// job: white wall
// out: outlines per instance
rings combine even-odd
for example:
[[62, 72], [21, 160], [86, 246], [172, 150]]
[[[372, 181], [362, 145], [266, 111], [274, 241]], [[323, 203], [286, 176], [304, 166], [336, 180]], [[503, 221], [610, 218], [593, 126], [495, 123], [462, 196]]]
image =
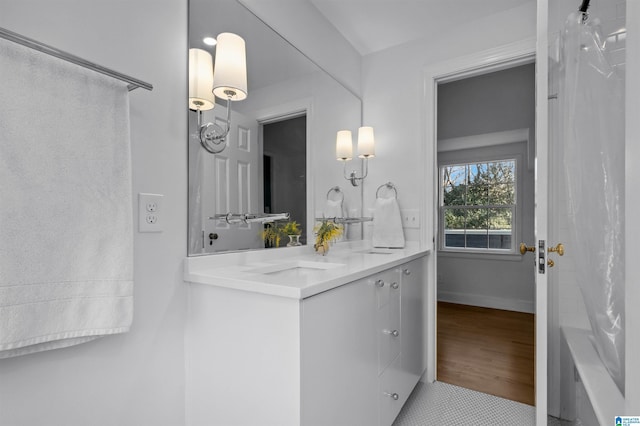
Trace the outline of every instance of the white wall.
[[[376, 187], [390, 179], [397, 186], [400, 209], [421, 209], [421, 201], [432, 182], [420, 182], [420, 171], [431, 166], [424, 163], [426, 149], [433, 149], [423, 145], [424, 130], [423, 126], [425, 110], [424, 101], [424, 70], [431, 65], [535, 36], [536, 9], [535, 1], [489, 17], [466, 23], [453, 27], [439, 38], [431, 38], [405, 44], [366, 56], [363, 60], [363, 86], [364, 124], [375, 127], [376, 137], [376, 157], [370, 162], [369, 175], [364, 185], [364, 206], [370, 206], [374, 203]], [[419, 240], [420, 229], [404, 229], [407, 240]], [[427, 242], [432, 238], [432, 223], [421, 223], [427, 230]], [[434, 209], [432, 201], [427, 199], [427, 209]]]
[[348, 43], [329, 21], [309, 2], [296, 0], [282, 0], [277, 3], [261, 0], [237, 0], [253, 12], [257, 16], [285, 38], [293, 42], [294, 46], [357, 95], [361, 95], [361, 70], [362, 62], [361, 57], [354, 47]]
[[[186, 214], [187, 56], [187, 4], [181, 0], [19, 0], [0, 0], [0, 26], [46, 43], [154, 84], [153, 93], [140, 89], [130, 93], [134, 207], [139, 191], [164, 194], [163, 214], [164, 232], [156, 234], [135, 234], [135, 253], [134, 318], [131, 331], [126, 334], [107, 337], [82, 345], [0, 361], [0, 425], [179, 425], [184, 423], [184, 320], [186, 313], [186, 289], [182, 279], [182, 260], [186, 254]], [[25, 126], [32, 119], [25, 116]]]

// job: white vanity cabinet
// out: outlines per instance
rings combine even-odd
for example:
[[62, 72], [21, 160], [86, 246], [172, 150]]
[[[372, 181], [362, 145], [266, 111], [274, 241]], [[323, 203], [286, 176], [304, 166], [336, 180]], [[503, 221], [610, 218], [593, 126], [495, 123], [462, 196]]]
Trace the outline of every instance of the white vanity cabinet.
[[301, 425], [306, 426], [373, 425], [390, 426], [425, 369], [425, 278], [426, 258], [422, 256], [386, 269], [302, 299], [297, 299], [197, 284], [190, 288], [186, 339], [187, 391], [187, 425]]
[[418, 259], [411, 262], [303, 300], [302, 309], [302, 414], [302, 425], [391, 425], [425, 369], [424, 306], [423, 259]]
[[376, 290], [370, 279], [362, 279], [302, 300], [302, 333], [301, 343], [302, 375], [301, 380], [302, 402], [302, 425], [378, 425], [378, 415], [375, 403], [378, 386], [378, 343], [374, 332], [375, 316]]

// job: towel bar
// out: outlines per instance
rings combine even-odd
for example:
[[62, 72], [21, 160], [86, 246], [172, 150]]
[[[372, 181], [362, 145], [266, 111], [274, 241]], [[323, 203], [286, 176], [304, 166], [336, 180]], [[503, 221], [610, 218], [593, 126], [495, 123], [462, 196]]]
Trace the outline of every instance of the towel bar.
[[388, 182], [384, 184], [379, 186], [376, 191], [376, 199], [379, 198], [380, 198], [379, 195], [380, 190], [384, 188], [392, 189], [394, 191], [394, 195], [396, 199], [397, 197], [397, 190], [395, 186], [392, 182]]
[[29, 38], [1, 27], [0, 28], [0, 38], [8, 40], [58, 58], [111, 77], [128, 83], [128, 90], [131, 91], [137, 88], [142, 88], [151, 91], [154, 87], [148, 83], [118, 72], [94, 63], [64, 51]]
[[344, 200], [344, 193], [339, 186], [333, 186], [327, 193], [327, 197], [326, 195], [327, 200], [331, 200], [329, 198], [332, 192], [336, 192], [337, 193], [341, 196], [340, 201], [341, 202], [345, 201]]

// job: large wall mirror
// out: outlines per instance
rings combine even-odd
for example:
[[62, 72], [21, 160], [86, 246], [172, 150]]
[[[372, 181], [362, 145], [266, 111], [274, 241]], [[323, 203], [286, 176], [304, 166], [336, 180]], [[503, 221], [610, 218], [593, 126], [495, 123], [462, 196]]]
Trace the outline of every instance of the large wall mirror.
[[[216, 98], [216, 108], [202, 112], [199, 124], [197, 112], [189, 111], [189, 214], [188, 255], [193, 256], [240, 250], [264, 249], [263, 223], [228, 220], [228, 214], [264, 214], [289, 213], [291, 220], [300, 223], [302, 230], [301, 243], [311, 240], [315, 216], [323, 214], [323, 203], [341, 197], [354, 201], [344, 209], [347, 216], [359, 199], [359, 192], [341, 177], [341, 170], [329, 178], [321, 171], [336, 168], [335, 153], [335, 136], [338, 129], [358, 129], [361, 117], [361, 100], [321, 69], [236, 0], [189, 0], [189, 47], [207, 50], [216, 61], [216, 47], [205, 44], [203, 39], [227, 32], [237, 34], [245, 40], [246, 49], [248, 98], [230, 104], [231, 127], [222, 152], [212, 154], [202, 147], [199, 138], [201, 124], [212, 123], [226, 126], [227, 102]], [[342, 178], [343, 195], [329, 191]], [[281, 241], [279, 246], [285, 246], [287, 241]]]

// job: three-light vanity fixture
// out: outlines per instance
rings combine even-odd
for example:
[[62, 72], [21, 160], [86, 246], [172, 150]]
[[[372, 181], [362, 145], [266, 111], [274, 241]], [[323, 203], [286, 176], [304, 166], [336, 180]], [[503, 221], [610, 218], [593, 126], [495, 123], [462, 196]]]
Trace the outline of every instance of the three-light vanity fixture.
[[337, 132], [336, 145], [336, 156], [338, 161], [344, 161], [344, 178], [350, 181], [353, 186], [358, 186], [360, 182], [366, 178], [368, 174], [368, 159], [375, 157], [375, 145], [373, 128], [367, 126], [358, 128], [358, 136], [357, 151], [358, 157], [362, 159], [362, 166], [363, 170], [360, 177], [354, 169], [347, 175], [347, 168], [346, 163], [352, 159], [353, 155], [353, 149], [352, 132], [348, 130], [342, 130]]
[[[193, 48], [189, 49], [189, 109], [197, 112], [198, 122], [198, 134], [201, 145], [210, 153], [215, 154], [222, 152], [226, 146], [226, 138], [229, 132], [231, 124], [231, 101], [241, 101], [247, 97], [247, 77], [245, 41], [238, 35], [231, 33], [220, 33], [217, 38], [215, 63], [214, 67], [212, 54], [202, 49]], [[202, 111], [213, 109], [215, 105], [215, 97], [227, 100], [227, 115], [225, 129], [214, 123], [202, 124]]]

